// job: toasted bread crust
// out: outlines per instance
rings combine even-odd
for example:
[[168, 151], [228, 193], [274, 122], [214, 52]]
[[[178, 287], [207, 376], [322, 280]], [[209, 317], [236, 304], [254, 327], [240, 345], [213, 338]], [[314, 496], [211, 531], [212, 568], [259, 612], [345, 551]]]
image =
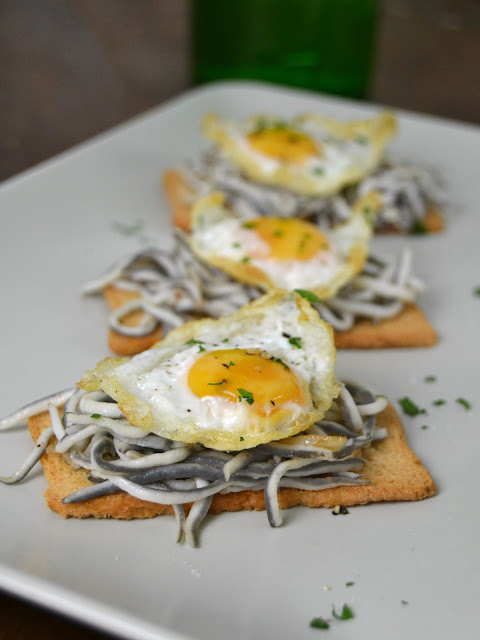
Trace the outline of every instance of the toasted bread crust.
[[439, 210], [432, 203], [427, 209], [427, 210], [424, 222], [425, 226], [427, 232], [432, 233], [440, 232], [444, 230], [445, 226], [444, 219]]
[[418, 306], [413, 303], [409, 303], [404, 306], [400, 314], [392, 318], [384, 319], [376, 323], [371, 320], [365, 319], [358, 320], [350, 330], [335, 333], [335, 344], [337, 348], [344, 349], [348, 348], [365, 349], [423, 347], [431, 346], [437, 343], [438, 337], [436, 332], [428, 322], [425, 316]]
[[[375, 323], [370, 320], [359, 320], [352, 329], [340, 332], [334, 332], [335, 346], [341, 349], [353, 348], [364, 349], [419, 347], [425, 347], [435, 345], [438, 339], [437, 334], [417, 305], [410, 303], [405, 305], [401, 312], [393, 318], [385, 319]], [[110, 330], [108, 342], [111, 350], [118, 355], [133, 355], [151, 347], [162, 337], [162, 329], [158, 328], [154, 332], [138, 338], [126, 336]], [[113, 310], [139, 296], [136, 292], [109, 287], [105, 292], [105, 297]], [[125, 317], [125, 323], [140, 322], [140, 316], [136, 313]]]
[[[146, 336], [127, 336], [110, 329], [108, 335], [108, 343], [109, 347], [114, 353], [124, 355], [134, 355], [150, 348], [153, 344], [161, 339], [163, 335], [162, 327], [159, 327]], [[108, 286], [103, 291], [104, 296], [111, 308], [115, 310], [130, 301], [140, 298], [140, 294], [134, 291], [116, 288], [112, 286]], [[135, 326], [140, 323], [143, 311], [134, 311], [124, 316], [123, 321], [126, 326]]]
[[[401, 422], [393, 406], [389, 405], [377, 418], [379, 426], [387, 429], [388, 438], [372, 445], [361, 454], [365, 462], [362, 476], [372, 484], [352, 487], [339, 487], [318, 491], [309, 491], [285, 488], [279, 491], [279, 504], [283, 509], [299, 505], [310, 507], [333, 507], [337, 505], [351, 506], [382, 501], [412, 501], [424, 499], [435, 494], [435, 484], [428, 472], [408, 445]], [[63, 504], [61, 499], [73, 492], [91, 485], [87, 471], [83, 469], [76, 470], [56, 451], [54, 438], [41, 460], [49, 486], [45, 493], [46, 502], [51, 509], [64, 517], [86, 517], [123, 519], [148, 518], [173, 512], [170, 506], [145, 502], [121, 492], [75, 504]], [[245, 491], [237, 493], [214, 495], [210, 513], [218, 514], [224, 511], [261, 510], [265, 508], [263, 491]], [[45, 412], [29, 419], [29, 429], [34, 441], [50, 423], [49, 413]]]
[[195, 200], [195, 192], [184, 179], [180, 172], [174, 169], [165, 172], [162, 178], [163, 187], [172, 210], [172, 220], [173, 226], [186, 232], [190, 230], [190, 217], [192, 206]]

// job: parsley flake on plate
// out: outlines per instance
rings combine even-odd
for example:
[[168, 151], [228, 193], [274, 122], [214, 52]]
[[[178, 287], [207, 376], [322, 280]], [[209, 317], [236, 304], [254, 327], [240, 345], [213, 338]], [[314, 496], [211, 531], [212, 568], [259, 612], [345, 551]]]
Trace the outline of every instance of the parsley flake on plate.
[[426, 413], [426, 410], [417, 406], [409, 397], [405, 396], [399, 400], [399, 402], [403, 410], [407, 415], [414, 416], [421, 414]]
[[138, 234], [143, 228], [143, 220], [138, 220], [133, 223], [126, 223], [118, 221], [113, 221], [112, 225], [112, 229], [117, 232], [125, 236], [132, 236]]
[[337, 619], [340, 620], [346, 620], [354, 618], [354, 615], [352, 609], [346, 604], [344, 604], [341, 612], [339, 615], [336, 611], [334, 606], [332, 609], [332, 616]]
[[311, 620], [310, 625], [311, 628], [321, 629], [325, 630], [329, 629], [330, 625], [329, 624], [324, 618], [320, 617], [316, 617]]
[[471, 403], [464, 398], [460, 397], [456, 399], [456, 401], [457, 403], [462, 405], [463, 406], [468, 410], [471, 409]]
[[428, 230], [425, 224], [420, 220], [416, 220], [413, 226], [412, 230], [414, 234], [419, 234], [419, 235], [428, 233]]

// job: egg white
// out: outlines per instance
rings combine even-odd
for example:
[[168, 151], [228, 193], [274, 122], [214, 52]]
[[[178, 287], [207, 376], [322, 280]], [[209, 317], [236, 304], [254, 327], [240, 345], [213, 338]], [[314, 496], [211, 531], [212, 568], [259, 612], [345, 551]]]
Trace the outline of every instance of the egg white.
[[378, 195], [373, 192], [365, 196], [354, 205], [350, 219], [344, 223], [330, 229], [322, 231], [329, 241], [330, 247], [305, 260], [269, 258], [264, 241], [253, 231], [245, 228], [246, 221], [226, 206], [224, 194], [215, 192], [198, 201], [192, 211], [192, 225], [188, 241], [193, 251], [197, 256], [242, 281], [263, 288], [309, 289], [322, 299], [331, 298], [362, 269], [368, 256], [375, 214], [381, 205]]
[[206, 137], [213, 141], [230, 162], [253, 181], [289, 189], [298, 194], [314, 196], [328, 196], [339, 192], [343, 187], [361, 180], [378, 166], [386, 145], [396, 132], [396, 119], [390, 112], [383, 112], [368, 120], [341, 122], [314, 114], [303, 115], [281, 123], [285, 126], [308, 136], [319, 149], [319, 153], [310, 155], [301, 162], [293, 162], [262, 153], [251, 145], [247, 136], [261, 127], [274, 126], [279, 123], [279, 118], [274, 116], [254, 116], [245, 121], [223, 119], [214, 114], [208, 114], [203, 120], [203, 130]]

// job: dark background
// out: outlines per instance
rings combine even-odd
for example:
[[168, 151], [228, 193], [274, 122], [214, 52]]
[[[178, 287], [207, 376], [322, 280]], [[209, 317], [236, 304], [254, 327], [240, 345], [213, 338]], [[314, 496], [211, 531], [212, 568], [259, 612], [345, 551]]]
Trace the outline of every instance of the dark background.
[[[0, 0], [0, 180], [5, 179], [94, 135], [154, 106], [192, 86], [190, 64], [189, 1], [183, 0]], [[373, 77], [367, 99], [379, 103], [480, 124], [480, 2], [473, 0], [384, 0], [382, 10]], [[52, 640], [59, 638], [98, 640], [106, 637], [0, 592], [0, 640]]]
[[[192, 85], [189, 58], [189, 0], [0, 0], [0, 181], [85, 139], [188, 89]], [[373, 77], [368, 98], [375, 102], [476, 123], [480, 123], [480, 1], [474, 0], [385, 0], [382, 10]]]

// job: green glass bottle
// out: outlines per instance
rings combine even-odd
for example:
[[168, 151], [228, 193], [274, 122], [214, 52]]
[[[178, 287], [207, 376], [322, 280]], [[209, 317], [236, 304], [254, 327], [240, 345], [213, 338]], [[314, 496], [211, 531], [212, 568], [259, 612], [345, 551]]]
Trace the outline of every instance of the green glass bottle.
[[225, 79], [255, 79], [358, 98], [365, 96], [370, 78], [379, 8], [379, 0], [192, 0], [192, 48], [193, 78], [196, 83]]

